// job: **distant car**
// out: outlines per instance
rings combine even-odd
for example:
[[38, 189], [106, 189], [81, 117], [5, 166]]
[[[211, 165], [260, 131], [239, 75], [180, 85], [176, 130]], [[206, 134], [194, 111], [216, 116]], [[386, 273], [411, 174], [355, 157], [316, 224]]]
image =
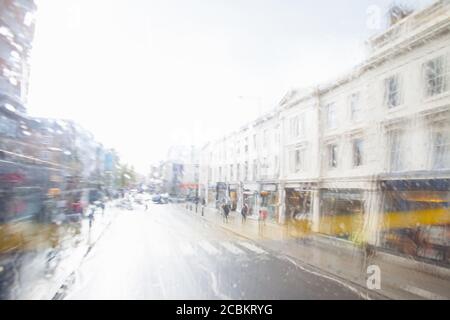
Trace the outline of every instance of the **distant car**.
[[156, 195], [152, 197], [152, 201], [157, 204], [165, 204], [169, 203], [169, 196], [167, 194], [163, 194], [161, 195]]

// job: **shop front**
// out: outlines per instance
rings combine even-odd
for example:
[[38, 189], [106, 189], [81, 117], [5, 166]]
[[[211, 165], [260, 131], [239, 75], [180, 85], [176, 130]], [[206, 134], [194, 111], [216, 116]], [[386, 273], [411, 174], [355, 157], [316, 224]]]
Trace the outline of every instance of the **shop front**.
[[222, 182], [218, 182], [216, 188], [216, 203], [217, 207], [228, 201], [228, 191], [227, 184], [226, 184]]
[[208, 206], [215, 207], [216, 205], [216, 196], [217, 186], [215, 185], [209, 185], [208, 188], [207, 198], [207, 202]]
[[267, 217], [269, 221], [278, 222], [279, 220], [279, 199], [278, 188], [277, 184], [262, 184], [260, 194], [260, 200], [259, 207], [266, 209], [268, 213], [268, 217]]
[[365, 206], [364, 195], [364, 190], [358, 189], [320, 189], [320, 217], [319, 232], [330, 236], [355, 242], [361, 241], [364, 219]]
[[305, 217], [312, 218], [312, 193], [311, 188], [307, 186], [302, 188], [303, 187], [285, 187], [285, 203], [286, 217], [288, 220], [297, 219]]
[[259, 188], [257, 184], [244, 184], [243, 187], [243, 203], [247, 204], [249, 209], [248, 216], [253, 218], [257, 218], [258, 217], [257, 206], [257, 202], [258, 198]]
[[229, 198], [231, 202], [232, 211], [236, 211], [237, 209], [238, 198], [238, 194], [239, 186], [236, 184], [230, 184], [228, 188], [229, 188]]
[[381, 181], [381, 188], [383, 195], [383, 213], [380, 225], [380, 245], [384, 249], [410, 257], [446, 265], [450, 265], [450, 179], [419, 179], [417, 180], [390, 180]]

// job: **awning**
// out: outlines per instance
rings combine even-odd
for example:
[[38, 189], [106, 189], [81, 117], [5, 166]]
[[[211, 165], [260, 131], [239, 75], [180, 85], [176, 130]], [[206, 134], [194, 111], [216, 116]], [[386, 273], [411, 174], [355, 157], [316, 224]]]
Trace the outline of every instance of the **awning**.
[[381, 189], [387, 191], [411, 191], [418, 190], [441, 191], [450, 191], [450, 179], [417, 179], [415, 180], [386, 180], [380, 182]]

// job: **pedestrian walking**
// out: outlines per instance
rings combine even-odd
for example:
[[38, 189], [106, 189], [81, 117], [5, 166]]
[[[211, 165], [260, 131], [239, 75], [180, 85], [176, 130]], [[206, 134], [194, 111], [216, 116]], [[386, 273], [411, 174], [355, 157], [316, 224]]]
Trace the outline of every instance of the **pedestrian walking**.
[[206, 204], [206, 202], [204, 198], [202, 198], [202, 216], [204, 216], [204, 211]]
[[223, 206], [223, 210], [225, 222], [228, 223], [228, 216], [230, 212], [230, 208], [229, 204], [225, 203]]
[[92, 207], [88, 217], [89, 219], [89, 229], [91, 229], [93, 224], [95, 211], [95, 207], [93, 205]]
[[258, 226], [259, 224], [259, 232], [262, 233], [264, 228], [267, 216], [268, 213], [266, 208], [261, 208], [259, 211]]
[[243, 225], [246, 221], [247, 215], [249, 210], [248, 205], [247, 203], [243, 203], [245, 204], [243, 205], [241, 211], [242, 221]]
[[102, 210], [102, 216], [104, 216], [105, 208], [105, 203], [103, 201], [100, 203], [100, 207]]

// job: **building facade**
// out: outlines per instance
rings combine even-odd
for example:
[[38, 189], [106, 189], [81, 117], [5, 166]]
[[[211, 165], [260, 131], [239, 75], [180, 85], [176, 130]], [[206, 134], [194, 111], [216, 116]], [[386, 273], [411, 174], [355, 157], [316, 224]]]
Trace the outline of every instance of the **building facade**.
[[411, 14], [367, 41], [368, 53], [366, 60], [345, 76], [329, 83], [305, 90], [292, 90], [287, 93], [275, 110], [223, 139], [207, 144], [201, 151], [200, 181], [205, 195], [216, 190], [216, 196], [206, 198], [209, 205], [217, 207], [219, 189], [232, 199], [237, 198], [236, 205], [238, 211], [244, 201], [252, 205], [252, 212], [268, 207], [272, 222], [285, 223], [298, 219], [309, 220], [314, 232], [334, 238], [355, 243], [369, 243], [385, 250], [450, 265], [450, 18], [450, 1], [442, 0]]

